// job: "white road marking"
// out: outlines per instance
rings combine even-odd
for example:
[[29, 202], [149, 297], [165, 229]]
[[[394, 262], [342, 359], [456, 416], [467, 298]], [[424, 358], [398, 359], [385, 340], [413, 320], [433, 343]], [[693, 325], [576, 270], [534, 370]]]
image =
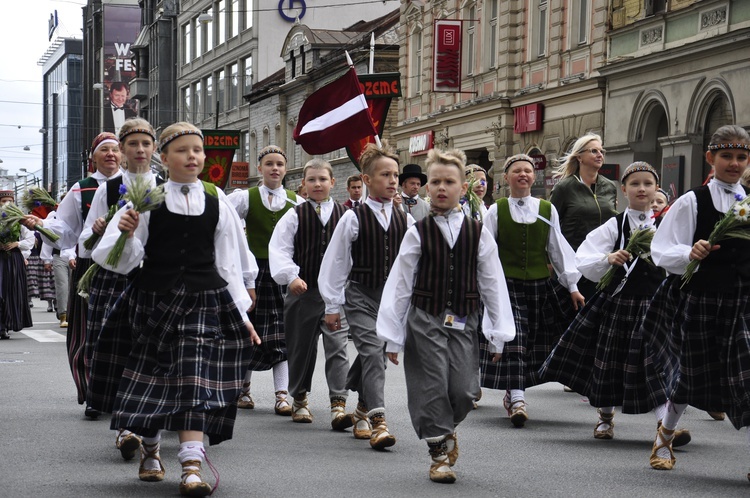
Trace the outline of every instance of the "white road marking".
[[66, 337], [62, 333], [56, 332], [52, 330], [23, 330], [20, 332], [28, 337], [33, 339], [39, 342], [66, 342]]

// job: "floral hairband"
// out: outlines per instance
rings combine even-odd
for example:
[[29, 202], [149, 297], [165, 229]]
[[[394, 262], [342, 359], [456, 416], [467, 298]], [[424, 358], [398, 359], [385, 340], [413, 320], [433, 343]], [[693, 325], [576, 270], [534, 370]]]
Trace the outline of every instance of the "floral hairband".
[[707, 148], [710, 151], [714, 151], [724, 149], [742, 149], [750, 151], [750, 144], [740, 143], [722, 143], [718, 144], [709, 144]]
[[156, 142], [156, 138], [154, 134], [150, 129], [142, 128], [132, 128], [127, 130], [121, 130], [119, 136], [119, 140], [122, 142], [124, 138], [132, 134], [139, 133], [147, 134]]
[[659, 176], [655, 169], [651, 165], [645, 164], [639, 164], [641, 165], [634, 166], [627, 168], [621, 179], [621, 183], [624, 183], [625, 179], [630, 175], [637, 172], [647, 172], [653, 174], [655, 177], [658, 184], [659, 180]]
[[507, 171], [510, 167], [512, 165], [517, 162], [527, 162], [531, 164], [533, 167], [533, 161], [530, 157], [522, 155], [518, 157], [511, 159], [504, 167], [504, 172], [508, 172]]
[[283, 156], [286, 162], [287, 158], [287, 157], [283, 150], [277, 147], [269, 147], [261, 152], [258, 157], [258, 162], [260, 163], [263, 157], [269, 154], [275, 153]]
[[203, 136], [201, 132], [196, 130], [183, 130], [174, 133], [168, 136], [164, 139], [160, 145], [160, 150], [163, 151], [166, 146], [172, 141], [182, 136], [189, 135], [194, 135], [199, 136], [203, 141]]

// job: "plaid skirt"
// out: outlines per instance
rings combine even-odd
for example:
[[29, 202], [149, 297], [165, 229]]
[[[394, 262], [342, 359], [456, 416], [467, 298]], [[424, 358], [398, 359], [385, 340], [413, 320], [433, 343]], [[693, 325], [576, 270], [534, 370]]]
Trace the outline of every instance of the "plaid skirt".
[[86, 400], [86, 395], [88, 383], [88, 373], [85, 358], [86, 319], [88, 312], [88, 301], [77, 294], [77, 285], [79, 280], [92, 264], [92, 259], [76, 257], [76, 266], [69, 281], [69, 294], [67, 315], [68, 323], [66, 342], [69, 364], [78, 395], [78, 403], [83, 404]]
[[663, 372], [655, 369], [649, 347], [643, 341], [640, 328], [642, 320], [651, 300], [649, 296], [613, 295], [598, 291], [579, 313], [541, 368], [539, 374], [545, 380], [559, 382], [588, 397], [590, 404], [595, 407], [622, 406], [622, 412], [636, 414], [648, 412], [667, 401]]
[[501, 360], [497, 363], [492, 363], [488, 342], [480, 335], [480, 377], [481, 387], [506, 390], [515, 389], [526, 389], [545, 382], [539, 378], [538, 371], [575, 316], [569, 291], [552, 278], [528, 281], [506, 278], [517, 333], [513, 341], [505, 344]]
[[102, 334], [103, 324], [115, 303], [125, 289], [128, 281], [128, 277], [100, 267], [92, 280], [89, 292], [89, 312], [87, 320], [86, 348], [85, 352], [89, 376], [88, 390], [86, 398], [89, 405], [102, 412], [111, 412], [113, 404], [122, 376], [122, 372], [131, 350], [131, 325], [127, 322], [117, 323], [118, 327], [110, 327], [107, 334]]
[[[663, 368], [668, 379], [667, 390], [670, 400], [676, 403], [686, 403], [705, 411], [724, 411], [735, 428], [750, 426], [750, 302], [750, 284], [726, 291], [673, 291], [678, 298], [671, 301], [676, 304], [674, 312], [666, 322], [669, 326], [669, 333], [664, 337], [658, 337], [653, 340], [660, 348], [655, 358], [660, 362], [657, 366]], [[676, 279], [673, 288], [679, 289], [680, 281]], [[664, 319], [667, 313], [653, 312]]]
[[56, 299], [53, 271], [44, 271], [44, 265], [39, 256], [32, 253], [27, 259], [26, 272], [27, 276], [28, 298], [38, 298], [45, 301]]
[[0, 251], [0, 331], [18, 331], [33, 325], [27, 297], [27, 279], [24, 258], [17, 248], [10, 251]]
[[287, 360], [287, 354], [284, 329], [283, 314], [285, 287], [277, 284], [271, 276], [268, 260], [258, 259], [259, 273], [256, 279], [256, 290], [257, 300], [255, 308], [248, 316], [261, 340], [261, 345], [253, 348], [253, 353], [249, 363], [249, 370], [258, 371], [269, 370], [276, 364]]
[[101, 330], [102, 335], [122, 334], [123, 327], [131, 327], [132, 348], [124, 369], [112, 413], [111, 429], [126, 428], [140, 435], [152, 437], [161, 429], [173, 431], [188, 430], [200, 431], [208, 435], [210, 444], [217, 444], [232, 437], [237, 407], [236, 403], [250, 356], [252, 346], [242, 313], [238, 311], [227, 288], [187, 293], [184, 284], [164, 295], [137, 289], [131, 284], [115, 303]]

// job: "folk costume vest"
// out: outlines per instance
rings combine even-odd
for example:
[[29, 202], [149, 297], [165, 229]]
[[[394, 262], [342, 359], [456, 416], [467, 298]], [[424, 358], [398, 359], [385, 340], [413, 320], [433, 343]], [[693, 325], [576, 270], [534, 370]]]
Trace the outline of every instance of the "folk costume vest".
[[99, 185], [98, 181], [91, 176], [79, 181], [81, 200], [81, 211], [83, 218], [81, 218], [85, 221], [91, 206], [94, 196]]
[[[505, 277], [523, 280], [538, 280], [551, 277], [548, 267], [547, 244], [550, 226], [543, 221], [538, 219], [532, 224], [516, 223], [511, 216], [508, 198], [497, 199], [497, 212], [498, 216], [497, 229], [497, 240], [500, 259], [504, 270]], [[551, 203], [541, 199], [538, 214], [547, 220], [551, 220]]]
[[[653, 296], [656, 291], [666, 276], [665, 272], [661, 269], [639, 258], [634, 268], [630, 271], [627, 281], [620, 291], [623, 295], [640, 296]], [[616, 216], [618, 230], [618, 234], [613, 251], [617, 250], [621, 247], [627, 247], [631, 234], [629, 220], [626, 216], [626, 212], [622, 212]], [[604, 290], [609, 293], [613, 293], [622, 281], [626, 274], [625, 268], [621, 266], [617, 268], [615, 275], [611, 282]], [[632, 264], [631, 260], [628, 264]]]
[[[253, 187], [248, 190], [249, 202], [248, 212], [246, 216], [247, 238], [250, 250], [257, 259], [268, 259], [268, 246], [273, 230], [277, 223], [286, 212], [293, 207], [293, 204], [288, 202], [281, 210], [275, 212], [267, 209], [261, 200], [259, 187]], [[296, 194], [289, 190], [285, 190], [288, 198], [297, 201]]]
[[407, 229], [407, 218], [405, 213], [399, 209], [393, 208], [388, 230], [384, 230], [370, 207], [365, 203], [354, 209], [359, 225], [359, 231], [358, 238], [352, 244], [352, 255], [353, 265], [350, 274], [350, 279], [373, 289], [379, 288], [385, 283]]
[[306, 282], [309, 288], [317, 288], [317, 284], [320, 267], [324, 253], [327, 248], [334, 230], [341, 217], [346, 210], [343, 206], [337, 203], [333, 202], [333, 210], [327, 224], [323, 225], [312, 203], [304, 202], [294, 208], [299, 220], [297, 232], [294, 239], [294, 263], [299, 266], [299, 277]]
[[479, 294], [477, 280], [478, 251], [482, 225], [479, 221], [465, 218], [455, 244], [452, 248], [445, 239], [433, 217], [429, 215], [415, 224], [421, 240], [421, 255], [411, 301], [414, 306], [434, 316], [439, 316], [448, 308], [459, 316], [467, 316], [479, 308]]
[[[703, 290], [718, 291], [750, 283], [750, 241], [734, 238], [720, 241], [721, 248], [710, 253], [708, 257], [701, 261], [700, 265], [688, 283], [684, 285], [683, 290]], [[715, 210], [708, 185], [693, 189], [697, 203], [697, 214], [696, 227], [693, 238], [693, 243], [699, 240], [708, 238], [715, 225], [726, 214]], [[750, 227], [745, 226], [745, 230], [750, 231]], [[745, 188], [746, 194], [749, 189]]]

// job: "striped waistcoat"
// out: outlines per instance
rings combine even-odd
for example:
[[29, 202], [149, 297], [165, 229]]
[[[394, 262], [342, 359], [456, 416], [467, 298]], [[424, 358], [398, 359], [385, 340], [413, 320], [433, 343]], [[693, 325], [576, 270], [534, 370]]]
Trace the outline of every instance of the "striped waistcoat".
[[365, 203], [354, 209], [359, 225], [359, 231], [358, 238], [352, 243], [352, 256], [353, 264], [349, 279], [373, 289], [379, 288], [385, 283], [407, 229], [407, 218], [405, 213], [399, 209], [393, 208], [388, 230], [384, 230], [370, 207]]
[[460, 316], [466, 316], [479, 308], [479, 294], [477, 282], [477, 270], [479, 242], [482, 228], [480, 221], [465, 218], [455, 244], [451, 249], [431, 215], [415, 223], [421, 240], [421, 254], [411, 301], [414, 306], [434, 316], [440, 315], [447, 307]]
[[306, 282], [309, 288], [317, 288], [317, 284], [321, 261], [327, 248], [334, 230], [341, 217], [346, 210], [343, 206], [335, 202], [333, 204], [333, 211], [326, 225], [323, 225], [312, 203], [305, 202], [295, 207], [299, 222], [297, 231], [294, 240], [294, 252], [293, 261], [300, 267], [299, 277]]

